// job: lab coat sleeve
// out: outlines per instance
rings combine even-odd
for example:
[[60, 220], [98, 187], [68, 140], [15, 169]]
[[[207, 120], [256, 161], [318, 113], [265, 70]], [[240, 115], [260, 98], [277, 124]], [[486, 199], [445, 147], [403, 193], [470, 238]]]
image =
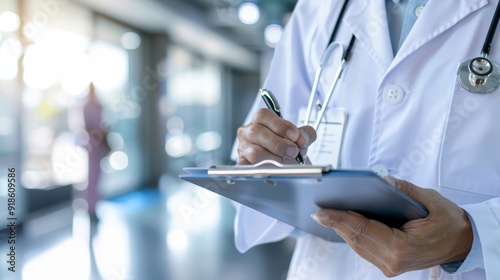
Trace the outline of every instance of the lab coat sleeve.
[[[304, 47], [307, 41], [303, 33], [310, 34], [305, 30], [309, 30], [308, 21], [316, 9], [314, 6], [318, 0], [301, 0], [297, 4], [294, 12], [275, 51], [268, 76], [264, 84], [264, 88], [270, 89], [281, 103], [283, 117], [293, 122], [297, 122], [299, 108], [307, 104], [311, 82], [305, 66], [304, 55]], [[237, 212], [234, 226], [236, 247], [240, 252], [244, 252], [256, 245], [278, 241], [284, 239], [294, 231], [293, 227], [245, 206], [235, 203]], [[258, 95], [247, 117], [245, 124], [250, 122], [252, 117], [258, 109], [265, 106]], [[232, 159], [237, 161], [238, 157], [237, 152], [238, 141], [236, 139], [232, 153]]]
[[457, 272], [458, 273], [464, 272], [476, 268], [484, 268], [486, 273], [487, 279], [500, 279], [500, 268], [499, 264], [500, 256], [500, 197], [480, 203], [461, 206], [467, 213], [472, 220], [474, 227], [474, 237], [475, 239], [470, 253], [462, 265]]
[[294, 227], [279, 221], [273, 218], [263, 214], [243, 205], [235, 203], [237, 213], [234, 226], [235, 238], [235, 245], [238, 251], [242, 253], [257, 245], [278, 241], [287, 237], [294, 231]]

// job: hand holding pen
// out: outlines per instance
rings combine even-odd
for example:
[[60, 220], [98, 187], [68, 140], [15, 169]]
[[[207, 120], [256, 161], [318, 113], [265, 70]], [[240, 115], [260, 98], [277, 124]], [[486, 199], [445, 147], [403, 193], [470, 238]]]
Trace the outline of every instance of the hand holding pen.
[[[278, 101], [272, 93], [271, 91], [264, 89], [260, 89], [259, 93], [263, 99], [267, 107], [275, 113], [281, 118], [283, 118], [282, 114], [281, 113], [281, 108], [278, 102]], [[300, 151], [299, 150], [298, 154], [295, 159], [299, 164], [304, 165], [305, 163]]]
[[316, 140], [316, 134], [314, 130], [311, 126], [304, 126], [299, 128], [289, 121], [282, 118], [280, 105], [270, 91], [262, 89], [258, 92], [264, 100], [269, 109], [262, 108], [255, 113], [252, 120], [249, 124], [243, 126], [238, 129], [238, 138], [239, 142], [238, 149], [239, 160], [238, 164], [254, 164], [266, 159], [271, 159], [280, 162], [284, 162], [290, 164], [290, 160], [294, 159], [302, 165], [304, 161], [299, 151], [305, 149]]

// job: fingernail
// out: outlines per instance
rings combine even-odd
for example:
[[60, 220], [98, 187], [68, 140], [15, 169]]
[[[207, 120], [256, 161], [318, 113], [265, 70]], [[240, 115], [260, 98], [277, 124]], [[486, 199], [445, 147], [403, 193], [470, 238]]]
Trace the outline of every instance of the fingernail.
[[311, 218], [317, 223], [321, 225], [323, 225], [323, 224], [325, 220], [326, 219], [323, 219], [319, 218], [317, 214], [316, 213], [312, 213], [314, 214], [311, 214]]
[[299, 137], [299, 133], [298, 131], [293, 129], [288, 129], [290, 130], [287, 130], [286, 134], [289, 139], [293, 141], [296, 141]]
[[291, 158], [295, 157], [298, 153], [298, 148], [294, 147], [288, 147], [286, 151], [286, 155]]
[[324, 226], [327, 226], [325, 222], [328, 221], [327, 216], [324, 215], [320, 213], [316, 212], [316, 213], [311, 214], [311, 218], [317, 223]]
[[321, 222], [317, 216], [316, 213], [312, 213], [314, 214], [311, 214], [311, 217], [315, 222], [320, 223], [321, 223]]
[[328, 215], [323, 212], [324, 211], [319, 210], [312, 215], [314, 215], [319, 219], [320, 219], [324, 220], [329, 218]]

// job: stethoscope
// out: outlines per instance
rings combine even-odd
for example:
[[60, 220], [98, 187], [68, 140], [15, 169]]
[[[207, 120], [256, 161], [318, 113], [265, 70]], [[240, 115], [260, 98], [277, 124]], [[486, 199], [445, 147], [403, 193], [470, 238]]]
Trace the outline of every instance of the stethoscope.
[[[464, 62], [459, 66], [457, 76], [462, 87], [469, 92], [473, 93], [482, 94], [488, 93], [498, 88], [500, 84], [500, 71], [497, 65], [490, 61], [487, 57], [489, 54], [498, 23], [500, 19], [500, 1], [497, 6], [488, 31], [481, 53], [481, 57], [472, 58]], [[309, 125], [317, 93], [317, 89], [324, 67], [331, 58], [334, 49], [340, 48], [341, 57], [339, 65], [335, 73], [333, 81], [323, 102], [317, 101], [315, 107], [320, 111], [316, 116], [313, 128], [317, 130], [325, 113], [332, 96], [346, 64], [350, 57], [351, 51], [356, 37], [353, 34], [345, 52], [342, 44], [333, 41], [335, 37], [346, 9], [349, 0], [345, 0], [339, 14], [327, 47], [321, 57], [310, 94], [304, 123]]]
[[462, 87], [467, 91], [472, 93], [483, 94], [491, 92], [498, 88], [500, 84], [500, 72], [497, 65], [487, 58], [491, 49], [492, 42], [500, 19], [500, 1], [497, 6], [481, 51], [481, 56], [467, 60], [459, 66], [457, 76]]
[[336, 35], [347, 6], [349, 0], [345, 0], [342, 6], [327, 47], [322, 55], [315, 77], [311, 91], [305, 118], [304, 123], [309, 125], [312, 112], [316, 97], [317, 89], [324, 67], [331, 57], [335, 48], [340, 48], [340, 53], [342, 54], [340, 62], [331, 85], [323, 103], [323, 104], [318, 100], [316, 107], [319, 111], [315, 119], [313, 127], [317, 132], [317, 130], [325, 113], [331, 98], [335, 90], [336, 85], [343, 71], [345, 64], [349, 59], [352, 48], [355, 41], [355, 36], [353, 34], [347, 48], [344, 53], [343, 45], [333, 41]]

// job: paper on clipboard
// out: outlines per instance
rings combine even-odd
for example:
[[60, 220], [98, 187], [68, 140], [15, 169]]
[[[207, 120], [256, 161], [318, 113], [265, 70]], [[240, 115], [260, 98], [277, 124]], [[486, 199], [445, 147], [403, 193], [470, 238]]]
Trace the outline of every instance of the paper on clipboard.
[[[347, 114], [344, 108], [332, 108], [325, 111], [325, 114], [316, 132], [317, 134], [317, 139], [308, 149], [307, 155], [314, 164], [327, 165], [327, 164], [332, 165], [333, 168], [339, 168], [341, 146], [342, 144], [344, 130], [347, 119]], [[304, 123], [306, 108], [302, 108], [299, 112], [299, 123]], [[313, 111], [311, 120], [308, 125], [312, 125], [316, 119], [317, 111]]]

